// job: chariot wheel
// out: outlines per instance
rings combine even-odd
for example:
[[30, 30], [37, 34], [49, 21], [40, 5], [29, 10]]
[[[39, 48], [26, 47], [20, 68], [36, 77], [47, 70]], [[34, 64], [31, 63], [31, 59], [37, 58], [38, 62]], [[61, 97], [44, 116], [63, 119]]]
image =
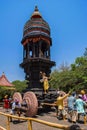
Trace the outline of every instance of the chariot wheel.
[[38, 103], [36, 95], [32, 92], [30, 91], [29, 91], [25, 93], [23, 99], [24, 100], [26, 101], [27, 105], [27, 109], [26, 116], [32, 117], [36, 115], [38, 110]]
[[13, 100], [18, 100], [21, 104], [22, 102], [22, 97], [21, 93], [17, 92], [16, 91], [13, 95]]

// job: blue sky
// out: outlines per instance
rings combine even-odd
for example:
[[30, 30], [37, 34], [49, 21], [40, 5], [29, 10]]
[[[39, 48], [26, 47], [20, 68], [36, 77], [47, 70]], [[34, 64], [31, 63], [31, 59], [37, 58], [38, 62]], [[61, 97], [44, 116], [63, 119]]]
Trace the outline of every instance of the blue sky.
[[1, 76], [3, 71], [7, 77], [9, 81], [19, 80], [23, 80], [25, 79], [25, 75], [23, 69], [22, 70], [19, 66], [23, 59], [23, 46], [22, 48], [21, 42], [23, 34], [23, 29], [24, 25], [28, 19], [29, 19], [33, 12], [36, 5], [37, 5], [42, 16], [48, 23], [50, 27], [51, 31], [52, 44], [51, 51], [51, 60], [55, 61], [56, 63], [56, 68], [62, 64], [64, 62], [68, 63], [69, 64], [73, 63], [76, 58], [82, 56], [87, 46], [87, 0], [1, 0], [0, 3], [0, 74]]

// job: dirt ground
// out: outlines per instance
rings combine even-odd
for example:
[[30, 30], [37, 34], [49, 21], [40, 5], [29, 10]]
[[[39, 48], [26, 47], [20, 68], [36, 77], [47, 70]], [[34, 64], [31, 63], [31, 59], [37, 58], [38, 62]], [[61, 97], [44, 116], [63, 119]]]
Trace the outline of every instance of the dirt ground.
[[[39, 119], [50, 122], [59, 124], [68, 125], [70, 126], [74, 124], [70, 123], [67, 119], [66, 121], [62, 120], [58, 120], [56, 117], [56, 112], [54, 108], [52, 108], [51, 111], [47, 112], [48, 111], [41, 110], [39, 111], [35, 118], [38, 119]], [[27, 121], [23, 121], [22, 119], [19, 123], [16, 119], [13, 119], [13, 122], [10, 123], [10, 130], [28, 130], [28, 125]], [[33, 130], [61, 130], [56, 128], [51, 127], [41, 124], [34, 122], [33, 121], [32, 126]], [[5, 129], [7, 126], [6, 127], [7, 119], [5, 116], [1, 115], [0, 116], [0, 126], [4, 127]], [[80, 128], [84, 128], [84, 130], [87, 130], [87, 124], [84, 124], [82, 120], [83, 116], [81, 119], [81, 120], [82, 121], [75, 124], [80, 126]], [[1, 106], [0, 111], [1, 112], [5, 112], [3, 108]], [[20, 115], [23, 116], [25, 115]], [[9, 113], [8, 111], [7, 113]]]

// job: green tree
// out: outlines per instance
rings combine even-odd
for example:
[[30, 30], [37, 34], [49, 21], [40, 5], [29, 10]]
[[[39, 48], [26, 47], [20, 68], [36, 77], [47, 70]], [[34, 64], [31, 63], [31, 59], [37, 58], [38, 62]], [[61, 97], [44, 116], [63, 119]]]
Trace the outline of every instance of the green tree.
[[61, 69], [58, 69], [54, 70], [51, 74], [50, 86], [55, 88], [58, 89], [58, 88], [65, 91], [68, 91], [70, 86], [71, 86], [72, 82], [71, 78], [69, 77], [72, 77], [68, 66], [67, 68], [66, 66], [64, 67], [63, 65], [59, 68]]
[[76, 58], [74, 63], [69, 66], [71, 67], [68, 67], [63, 64], [61, 65], [59, 69], [54, 70], [51, 74], [50, 86], [53, 87], [61, 89], [59, 90], [69, 91], [70, 89], [78, 91], [82, 89], [86, 89], [87, 88], [86, 84], [87, 86], [87, 47], [83, 56], [79, 57]]
[[21, 92], [27, 88], [28, 87], [27, 82], [26, 80], [22, 81], [16, 80], [17, 81], [13, 81], [12, 84], [14, 84], [16, 89], [16, 91]]
[[9, 87], [5, 86], [0, 86], [0, 101], [3, 100], [4, 96], [7, 95], [9, 96], [12, 95], [12, 94], [14, 90], [11, 90]]

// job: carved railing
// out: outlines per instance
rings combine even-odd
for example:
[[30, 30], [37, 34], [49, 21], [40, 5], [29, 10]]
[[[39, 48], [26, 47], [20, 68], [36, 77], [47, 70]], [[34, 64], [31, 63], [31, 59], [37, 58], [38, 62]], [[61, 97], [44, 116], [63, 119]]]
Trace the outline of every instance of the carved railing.
[[28, 130], [33, 130], [32, 127], [32, 122], [36, 122], [50, 127], [57, 128], [64, 130], [78, 130], [76, 129], [81, 130], [87, 130], [83, 128], [81, 128], [77, 125], [73, 125], [71, 126], [58, 124], [45, 121], [33, 118], [28, 117], [30, 118], [26, 117], [20, 117], [8, 114], [0, 112], [0, 115], [6, 116], [7, 118], [7, 122], [6, 126], [7, 128], [6, 129], [2, 127], [1, 128], [0, 130], [11, 130], [10, 127], [10, 118], [13, 118], [21, 120], [26, 120], [28, 124]]

